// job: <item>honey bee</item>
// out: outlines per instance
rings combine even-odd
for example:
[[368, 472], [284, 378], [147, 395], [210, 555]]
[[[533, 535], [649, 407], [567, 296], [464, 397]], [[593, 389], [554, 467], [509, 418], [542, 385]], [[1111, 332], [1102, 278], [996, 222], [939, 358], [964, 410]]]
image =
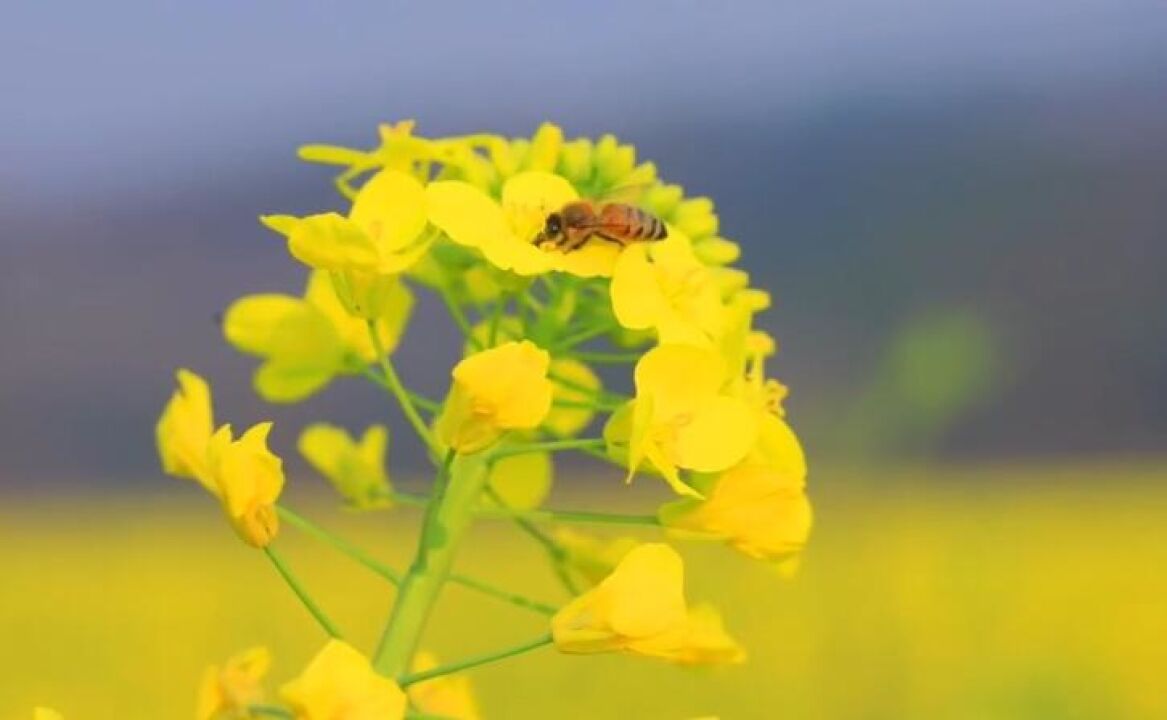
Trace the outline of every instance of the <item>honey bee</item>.
[[662, 220], [634, 205], [616, 202], [596, 203], [585, 199], [568, 203], [558, 210], [547, 215], [544, 225], [533, 242], [538, 248], [549, 243], [556, 249], [570, 252], [580, 249], [593, 238], [613, 243], [623, 247], [635, 242], [655, 242], [667, 238], [667, 226]]

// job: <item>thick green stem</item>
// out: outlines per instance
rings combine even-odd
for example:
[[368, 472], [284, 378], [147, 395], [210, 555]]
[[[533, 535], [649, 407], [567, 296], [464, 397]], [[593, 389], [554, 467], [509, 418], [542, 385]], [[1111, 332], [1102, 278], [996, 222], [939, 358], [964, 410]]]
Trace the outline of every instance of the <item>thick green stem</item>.
[[515, 646], [474, 656], [452, 663], [404, 676], [399, 682], [402, 687], [434, 678], [463, 671], [468, 669], [514, 656], [552, 644], [553, 640], [552, 635], [548, 633]]
[[400, 587], [388, 622], [374, 657], [374, 667], [389, 678], [402, 676], [409, 666], [437, 597], [448, 576], [459, 545], [473, 517], [473, 512], [487, 478], [488, 460], [487, 455], [454, 456], [451, 452], [439, 472], [434, 494], [434, 501], [427, 509], [414, 559]]

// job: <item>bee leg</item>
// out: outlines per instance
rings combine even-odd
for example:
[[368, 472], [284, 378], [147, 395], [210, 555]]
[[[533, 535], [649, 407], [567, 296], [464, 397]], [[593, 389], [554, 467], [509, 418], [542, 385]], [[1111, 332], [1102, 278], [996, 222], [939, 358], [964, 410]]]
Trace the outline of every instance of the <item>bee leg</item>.
[[590, 238], [596, 234], [594, 233], [581, 233], [579, 237], [573, 242], [566, 244], [564, 248], [564, 252], [572, 252], [578, 250], [584, 246]]
[[618, 238], [601, 233], [597, 232], [592, 235], [601, 239], [615, 244], [621, 247], [625, 246], [626, 243]]

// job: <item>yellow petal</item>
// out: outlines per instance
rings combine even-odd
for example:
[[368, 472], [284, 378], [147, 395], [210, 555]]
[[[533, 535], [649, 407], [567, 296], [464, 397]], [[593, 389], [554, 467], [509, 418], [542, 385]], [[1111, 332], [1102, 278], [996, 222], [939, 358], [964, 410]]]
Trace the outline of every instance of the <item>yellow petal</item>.
[[[420, 713], [453, 720], [476, 720], [481, 716], [471, 688], [469, 678], [463, 674], [450, 674], [410, 685], [407, 692], [410, 701]], [[416, 673], [430, 670], [438, 666], [438, 661], [432, 653], [422, 651], [417, 654], [412, 665], [412, 672]]]
[[281, 687], [281, 695], [292, 708], [298, 720], [399, 720], [404, 717], [407, 701], [405, 694], [394, 681], [377, 674], [363, 655], [343, 641], [333, 639], [329, 641], [298, 677]]
[[637, 398], [653, 397], [656, 404], [654, 415], [659, 418], [692, 413], [708, 399], [716, 394], [724, 379], [724, 364], [717, 354], [704, 348], [687, 345], [662, 345], [649, 351], [638, 361], [634, 373]]
[[179, 388], [169, 400], [156, 426], [156, 440], [163, 471], [170, 475], [197, 480], [210, 490], [209, 470], [207, 462], [207, 452], [213, 429], [213, 420], [210, 388], [204, 379], [189, 370], [181, 369], [176, 372]]
[[703, 405], [692, 417], [690, 421], [679, 426], [676, 437], [676, 461], [681, 467], [702, 472], [713, 472], [722, 470], [740, 461], [754, 446], [757, 436], [756, 416], [745, 402], [736, 398], [721, 396], [712, 399]]
[[289, 403], [301, 401], [324, 388], [336, 376], [337, 368], [317, 365], [305, 365], [299, 362], [290, 362], [274, 359], [264, 363], [258, 368], [253, 377], [253, 385], [257, 393], [265, 400], [275, 403]]
[[[370, 237], [382, 260], [388, 260], [392, 255], [405, 249], [417, 239], [427, 224], [425, 189], [414, 177], [395, 170], [383, 170], [375, 175], [359, 190], [348, 217]], [[377, 268], [382, 272], [390, 272], [385, 268]]]
[[247, 295], [233, 303], [224, 314], [223, 333], [229, 343], [244, 352], [277, 359], [286, 363], [298, 362], [321, 366], [339, 362], [342, 349], [336, 331], [329, 319], [308, 303], [298, 298], [282, 295]]
[[455, 243], [480, 249], [512, 239], [506, 218], [501, 207], [483, 191], [467, 183], [456, 181], [437, 181], [429, 184], [425, 189], [429, 221], [444, 231]]
[[373, 271], [377, 269], [381, 256], [373, 240], [360, 225], [335, 213], [324, 213], [303, 218], [295, 227], [288, 239], [289, 252], [298, 260], [313, 268], [327, 270], [363, 269]]
[[284, 483], [282, 460], [267, 449], [267, 438], [273, 424], [266, 422], [253, 426], [237, 440], [232, 440], [230, 426], [223, 426], [212, 438], [210, 452], [213, 476], [225, 511], [240, 536], [253, 547], [265, 547], [278, 533], [278, 520], [273, 506], [281, 491]]
[[644, 245], [633, 245], [620, 254], [614, 265], [610, 290], [613, 310], [619, 323], [628, 329], [640, 330], [653, 327], [667, 304], [656, 277], [656, 270], [648, 260], [647, 249]]

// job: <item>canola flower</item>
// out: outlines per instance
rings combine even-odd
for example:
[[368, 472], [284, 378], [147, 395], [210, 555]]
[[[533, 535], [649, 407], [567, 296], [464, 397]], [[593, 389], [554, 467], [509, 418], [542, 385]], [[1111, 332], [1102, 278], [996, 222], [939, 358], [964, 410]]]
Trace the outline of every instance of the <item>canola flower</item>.
[[[237, 299], [223, 315], [223, 334], [230, 346], [259, 359], [252, 386], [270, 403], [298, 403], [341, 380], [360, 379], [389, 402], [424, 446], [435, 470], [426, 493], [404, 493], [391, 482], [395, 443], [387, 423], [355, 431], [321, 421], [298, 429], [297, 450], [347, 507], [372, 512], [421, 514], [421, 526], [409, 566], [393, 567], [287, 506], [282, 459], [267, 447], [272, 423], [258, 423], [236, 436], [229, 424], [216, 425], [209, 383], [191, 371], [178, 370], [178, 385], [155, 427], [162, 471], [198, 483], [216, 499], [244, 544], [261, 549], [325, 635], [323, 648], [272, 699], [263, 688], [271, 658], [258, 647], [209, 668], [198, 690], [197, 718], [277, 717], [304, 720], [422, 717], [488, 718], [471, 691], [468, 670], [543, 648], [558, 649], [564, 663], [577, 654], [618, 653], [688, 666], [742, 663], [747, 655], [713, 606], [686, 602], [682, 558], [669, 543], [704, 537], [790, 571], [813, 525], [805, 456], [782, 406], [787, 390], [765, 370], [778, 344], [754, 323], [771, 301], [738, 264], [742, 247], [724, 236], [713, 202], [660, 179], [656, 166], [612, 136], [570, 139], [548, 122], [527, 139], [485, 133], [437, 138], [420, 136], [411, 120], [380, 126], [377, 146], [366, 150], [320, 145], [302, 147], [302, 159], [339, 167], [336, 183], [348, 210], [260, 218], [306, 270], [302, 294], [260, 293]], [[365, 648], [351, 645], [279, 548], [282, 524], [321, 540], [397, 588], [377, 642]], [[541, 617], [542, 632], [502, 648], [441, 663], [420, 645], [434, 606], [447, 584], [458, 584], [490, 601], [507, 603]], [[507, 522], [541, 548], [566, 597], [550, 603], [478, 575], [454, 571], [454, 561], [472, 523]], [[561, 454], [576, 453], [597, 464], [592, 477], [614, 495], [638, 474], [660, 476], [664, 502], [643, 514], [547, 507]], [[443, 308], [463, 337], [461, 355], [429, 361], [449, 370], [447, 391], [431, 398], [411, 387], [394, 362], [419, 302]], [[623, 528], [619, 534], [602, 535], [575, 529], [582, 524]], [[568, 207], [590, 208], [584, 215], [559, 212]], [[647, 216], [652, 233], [636, 231]], [[425, 328], [408, 342], [424, 342]]]

